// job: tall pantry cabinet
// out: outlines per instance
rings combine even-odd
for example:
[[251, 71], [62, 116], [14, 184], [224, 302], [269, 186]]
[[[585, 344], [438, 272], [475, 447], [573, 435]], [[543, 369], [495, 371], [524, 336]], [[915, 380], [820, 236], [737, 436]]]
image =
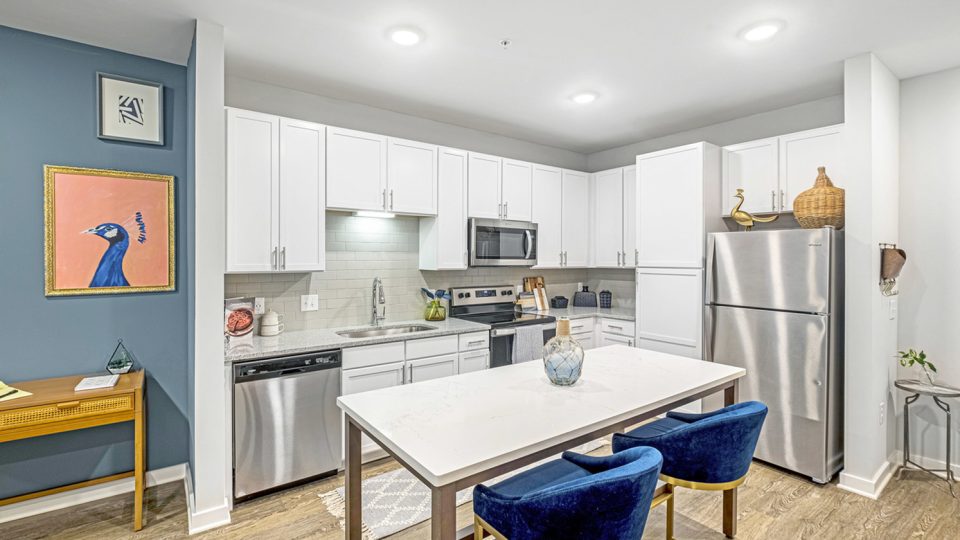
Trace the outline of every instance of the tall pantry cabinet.
[[725, 230], [720, 213], [720, 149], [713, 145], [702, 142], [638, 156], [636, 166], [636, 193], [637, 203], [636, 226], [636, 298], [637, 313], [635, 335], [638, 347], [700, 359], [702, 355], [702, 328], [705, 244], [706, 233]]

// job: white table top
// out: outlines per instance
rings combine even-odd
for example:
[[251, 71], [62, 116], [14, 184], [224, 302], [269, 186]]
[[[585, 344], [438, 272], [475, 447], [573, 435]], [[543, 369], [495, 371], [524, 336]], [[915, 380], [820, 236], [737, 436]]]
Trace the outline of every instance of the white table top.
[[744, 376], [745, 369], [619, 345], [587, 350], [582, 378], [573, 387], [559, 387], [551, 384], [545, 375], [542, 362], [536, 361], [338, 397], [338, 405], [363, 428], [434, 486], [443, 486], [578, 436], [584, 435], [617, 421], [623, 421]]

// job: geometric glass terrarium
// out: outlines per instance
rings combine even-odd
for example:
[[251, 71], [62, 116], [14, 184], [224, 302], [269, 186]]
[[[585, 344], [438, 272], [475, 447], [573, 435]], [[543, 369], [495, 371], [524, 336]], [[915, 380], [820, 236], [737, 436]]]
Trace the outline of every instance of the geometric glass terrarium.
[[112, 374], [123, 374], [129, 372], [133, 366], [135, 358], [123, 344], [120, 338], [116, 347], [109, 359], [106, 368]]

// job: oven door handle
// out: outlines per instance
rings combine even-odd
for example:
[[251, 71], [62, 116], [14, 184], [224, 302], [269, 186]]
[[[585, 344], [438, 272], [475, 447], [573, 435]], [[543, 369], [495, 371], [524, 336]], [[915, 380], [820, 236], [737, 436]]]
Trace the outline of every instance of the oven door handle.
[[[516, 331], [516, 328], [504, 328], [500, 329], [493, 329], [490, 334], [493, 338], [506, 336], [515, 335]], [[544, 330], [556, 330], [556, 323], [547, 323], [542, 326]]]

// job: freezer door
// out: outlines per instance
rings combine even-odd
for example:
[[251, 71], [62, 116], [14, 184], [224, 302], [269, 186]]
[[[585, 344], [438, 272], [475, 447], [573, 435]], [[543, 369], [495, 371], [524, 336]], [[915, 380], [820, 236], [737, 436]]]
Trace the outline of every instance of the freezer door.
[[765, 403], [769, 409], [755, 454], [757, 458], [800, 473], [822, 482], [827, 481], [828, 377], [829, 316], [716, 306], [707, 306], [705, 313], [706, 338], [705, 351], [708, 360], [744, 368], [748, 374], [740, 380], [740, 401], [756, 400]]
[[707, 251], [707, 276], [706, 303], [814, 313], [830, 313], [831, 256], [835, 234], [832, 228], [767, 231], [713, 233], [708, 236]]

